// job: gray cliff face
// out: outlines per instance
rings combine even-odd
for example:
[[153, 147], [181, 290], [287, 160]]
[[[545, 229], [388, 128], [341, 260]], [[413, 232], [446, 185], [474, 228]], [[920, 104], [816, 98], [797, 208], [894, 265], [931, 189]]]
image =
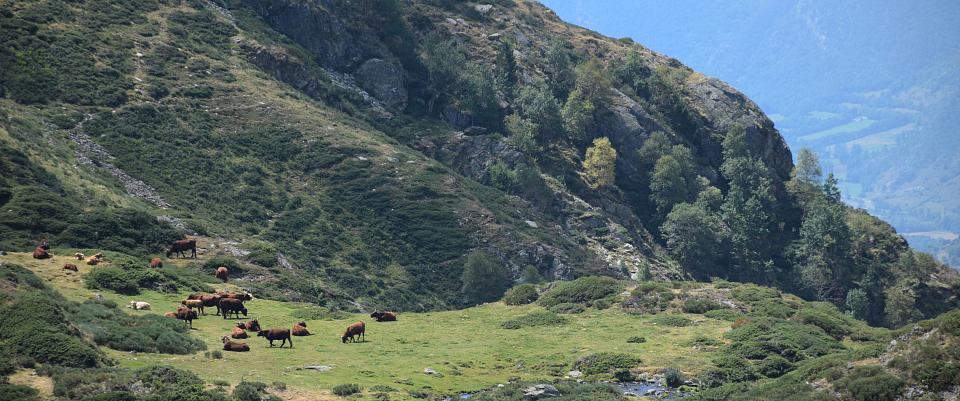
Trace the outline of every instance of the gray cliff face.
[[354, 74], [361, 87], [392, 109], [401, 110], [406, 106], [407, 98], [407, 93], [404, 87], [404, 71], [398, 62], [375, 58], [371, 58], [361, 64]]

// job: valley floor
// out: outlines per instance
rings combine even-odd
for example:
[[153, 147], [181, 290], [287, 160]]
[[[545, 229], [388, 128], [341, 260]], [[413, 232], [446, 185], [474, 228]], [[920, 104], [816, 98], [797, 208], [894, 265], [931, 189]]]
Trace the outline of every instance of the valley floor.
[[[687, 373], [698, 373], [714, 355], [711, 350], [696, 350], [689, 342], [695, 337], [704, 336], [722, 341], [722, 333], [729, 329], [729, 322], [688, 315], [696, 324], [686, 327], [667, 327], [654, 323], [649, 315], [629, 315], [615, 307], [600, 311], [590, 309], [585, 313], [567, 316], [571, 322], [560, 326], [505, 329], [499, 325], [504, 321], [542, 308], [538, 306], [507, 306], [501, 303], [491, 303], [468, 309], [426, 313], [401, 313], [397, 322], [377, 323], [365, 315], [354, 315], [342, 320], [305, 320], [312, 336], [294, 338], [294, 348], [270, 348], [265, 339], [255, 337], [245, 340], [252, 347], [249, 353], [224, 353], [223, 359], [212, 359], [201, 352], [185, 355], [130, 353], [104, 349], [120, 366], [132, 368], [163, 364], [189, 369], [210, 383], [225, 381], [233, 385], [241, 381], [284, 382], [290, 389], [278, 395], [286, 399], [296, 399], [295, 393], [318, 398], [337, 384], [356, 383], [365, 389], [392, 387], [400, 398], [412, 391], [445, 394], [477, 391], [517, 378], [524, 380], [551, 380], [565, 376], [578, 357], [597, 352], [625, 352], [641, 357], [643, 371], [658, 372], [667, 367], [676, 367]], [[81, 280], [91, 266], [80, 266], [80, 274], [60, 270], [69, 259], [64, 256], [38, 262], [25, 253], [2, 256], [2, 261], [20, 264], [33, 271], [69, 299], [81, 302], [97, 292], [85, 288]], [[310, 305], [255, 299], [247, 303], [250, 319], [258, 318], [263, 328], [288, 328], [302, 319], [295, 316], [314, 307]], [[134, 300], [150, 302], [153, 311], [126, 311], [133, 314], [172, 312], [187, 294], [170, 294], [146, 291], [132, 297], [105, 291], [103, 296], [123, 306]], [[228, 334], [236, 319], [225, 320], [209, 311], [206, 316], [194, 321], [192, 335], [207, 343], [208, 352], [221, 349], [220, 337]], [[366, 342], [342, 344], [339, 337], [346, 326], [358, 319], [367, 322]], [[645, 336], [646, 343], [626, 343], [630, 336]], [[304, 367], [321, 365], [331, 367], [324, 372]], [[234, 285], [217, 285], [216, 288], [236, 289]], [[428, 367], [437, 373], [425, 374]]]

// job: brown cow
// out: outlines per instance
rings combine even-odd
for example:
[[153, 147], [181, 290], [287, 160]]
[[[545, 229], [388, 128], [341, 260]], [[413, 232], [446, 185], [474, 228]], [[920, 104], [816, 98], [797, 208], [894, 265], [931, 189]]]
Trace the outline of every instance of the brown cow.
[[182, 257], [186, 257], [184, 252], [188, 250], [191, 251], [191, 257], [196, 259], [196, 240], [179, 240], [171, 244], [170, 248], [165, 255], [170, 258], [172, 254], [176, 253]]
[[192, 320], [197, 319], [198, 317], [197, 312], [191, 309], [184, 306], [180, 306], [177, 310], [176, 314], [178, 319], [188, 322], [190, 328], [192, 329]]
[[172, 318], [177, 318], [178, 316], [176, 312], [165, 312], [163, 316], [165, 317]]
[[360, 341], [365, 341], [365, 324], [363, 321], [359, 321], [348, 326], [341, 339], [343, 343], [352, 342], [356, 342], [355, 337], [359, 337], [363, 339]]
[[308, 336], [312, 334], [307, 330], [305, 322], [301, 321], [294, 325], [292, 329], [292, 335], [295, 336]]
[[239, 352], [245, 352], [249, 351], [249, 347], [246, 343], [229, 340], [229, 337], [225, 336], [221, 340], [224, 344], [223, 349], [224, 351]]
[[181, 304], [188, 307], [192, 309], [196, 308], [200, 313], [201, 314], [205, 314], [204, 309], [204, 304], [202, 300], [182, 300]]
[[164, 265], [163, 264], [161, 259], [155, 257], [150, 260], [149, 264], [150, 268], [160, 268]]
[[38, 246], [38, 248], [41, 248], [45, 250], [49, 250], [50, 248], [48, 241], [45, 239], [41, 241], [41, 242]]
[[221, 297], [217, 295], [201, 295], [199, 299], [203, 302], [204, 307], [215, 307], [216, 311], [215, 315], [220, 315], [220, 311], [219, 302]]
[[101, 258], [95, 255], [90, 257], [86, 260], [86, 264], [89, 265], [96, 265], [102, 262]]
[[237, 339], [244, 339], [248, 338], [248, 336], [245, 330], [245, 327], [243, 323], [237, 323], [237, 326], [233, 327], [230, 337]]
[[259, 324], [258, 319], [254, 319], [244, 323], [244, 326], [246, 330], [259, 332], [261, 330], [261, 326]]
[[32, 257], [33, 256], [34, 259], [47, 259], [52, 257], [48, 251], [48, 250], [39, 246], [34, 249]]
[[258, 337], [264, 337], [270, 342], [270, 347], [274, 347], [273, 341], [277, 340], [281, 340], [283, 341], [280, 346], [282, 348], [288, 340], [290, 343], [290, 348], [293, 348], [293, 344], [291, 335], [291, 331], [289, 329], [285, 329], [273, 328], [275, 329], [262, 330], [258, 332]]
[[78, 272], [78, 268], [75, 264], [67, 263], [66, 265], [65, 263], [62, 269], [64, 270], [67, 270], [75, 272]]
[[242, 300], [236, 299], [223, 298], [219, 300], [219, 308], [220, 312], [224, 319], [227, 319], [230, 314], [235, 314], [238, 320], [241, 312], [245, 318], [247, 315], [247, 310], [244, 306]]
[[252, 300], [252, 294], [248, 293], [229, 293], [217, 292], [223, 298], [234, 299], [238, 299], [243, 301], [247, 301]]
[[370, 314], [370, 317], [375, 319], [377, 322], [381, 322], [396, 321], [397, 319], [396, 314], [392, 312], [380, 311], [376, 310]]
[[221, 280], [224, 282], [228, 281], [229, 270], [226, 266], [221, 266], [216, 269], [215, 276], [216, 278]]

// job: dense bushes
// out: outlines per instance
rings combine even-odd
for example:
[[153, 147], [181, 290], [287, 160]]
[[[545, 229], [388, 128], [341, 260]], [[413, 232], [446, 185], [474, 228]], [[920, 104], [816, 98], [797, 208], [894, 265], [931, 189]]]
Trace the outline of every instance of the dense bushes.
[[0, 347], [14, 355], [28, 357], [40, 363], [78, 367], [94, 367], [103, 359], [93, 346], [82, 340], [80, 333], [70, 327], [62, 306], [67, 301], [50, 293], [33, 290], [15, 293], [7, 304], [0, 306], [0, 329]]
[[333, 393], [339, 396], [347, 396], [358, 393], [362, 390], [359, 385], [350, 383], [351, 384], [340, 384], [333, 387], [332, 390]]
[[607, 352], [591, 354], [577, 359], [573, 365], [573, 369], [581, 371], [585, 375], [609, 374], [619, 370], [624, 370], [633, 368], [641, 363], [641, 359], [630, 354]]
[[558, 282], [555, 287], [543, 293], [538, 301], [539, 304], [548, 307], [563, 303], [587, 303], [593, 301], [599, 300], [616, 295], [621, 287], [620, 283], [613, 279], [608, 277], [591, 276], [581, 278], [567, 282]]
[[647, 313], [656, 313], [666, 310], [675, 297], [670, 286], [663, 282], [646, 281], [639, 284], [631, 293], [631, 297], [622, 304], [625, 308]]
[[582, 304], [570, 303], [561, 303], [549, 307], [548, 310], [552, 312], [563, 314], [576, 314], [584, 312], [586, 309]]
[[878, 366], [859, 366], [854, 368], [845, 376], [833, 383], [837, 389], [849, 395], [853, 400], [860, 401], [877, 401], [894, 400], [900, 395], [900, 391], [904, 384], [902, 380], [885, 372]]
[[704, 298], [689, 298], [683, 301], [682, 310], [686, 313], [703, 314], [709, 311], [723, 309], [725, 308], [725, 306], [715, 301]]
[[659, 325], [671, 326], [676, 327], [683, 327], [691, 325], [693, 322], [689, 319], [685, 317], [679, 315], [669, 314], [660, 314], [653, 317], [651, 321]]
[[111, 266], [94, 268], [85, 278], [86, 288], [110, 290], [123, 294], [138, 294], [140, 289], [150, 289], [165, 292], [177, 292], [183, 289], [195, 291], [208, 292], [212, 289], [197, 278], [168, 268], [152, 269], [141, 266], [124, 268]]
[[89, 301], [72, 308], [72, 319], [78, 322], [82, 329], [92, 335], [93, 340], [99, 345], [122, 351], [128, 351], [177, 354], [188, 354], [206, 348], [205, 342], [188, 336], [187, 326], [182, 322], [153, 314], [141, 316], [130, 316], [113, 306]]
[[512, 288], [505, 293], [502, 299], [503, 302], [508, 305], [522, 305], [531, 303], [537, 300], [539, 296], [535, 285], [529, 284], [521, 284]]
[[548, 326], [555, 326], [567, 323], [567, 319], [553, 312], [547, 311], [535, 311], [509, 320], [507, 320], [500, 324], [502, 328], [509, 329], [519, 329], [525, 327]]

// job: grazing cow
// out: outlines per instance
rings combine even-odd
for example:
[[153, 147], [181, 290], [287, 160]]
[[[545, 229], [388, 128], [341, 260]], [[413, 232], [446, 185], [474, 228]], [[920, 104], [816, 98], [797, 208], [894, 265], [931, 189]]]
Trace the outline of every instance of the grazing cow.
[[359, 321], [348, 326], [341, 339], [343, 343], [352, 342], [356, 342], [355, 336], [363, 339], [360, 341], [365, 341], [365, 324], [363, 321]]
[[163, 316], [165, 317], [172, 318], [176, 318], [178, 317], [176, 312], [165, 312]]
[[224, 282], [228, 281], [229, 270], [226, 266], [221, 266], [216, 269], [215, 276], [216, 278], [221, 280]]
[[220, 311], [219, 302], [221, 298], [219, 295], [198, 295], [198, 298], [187, 298], [190, 299], [198, 299], [202, 302], [204, 307], [215, 307], [216, 311], [215, 315], [220, 315]]
[[243, 301], [238, 299], [233, 299], [225, 298], [219, 300], [219, 308], [220, 312], [224, 319], [227, 319], [231, 314], [235, 314], [237, 319], [241, 318], [239, 317], [241, 312], [245, 318], [247, 315], [247, 309], [243, 306]]
[[170, 258], [172, 254], [176, 253], [182, 257], [186, 257], [184, 252], [190, 250], [192, 258], [196, 258], [196, 240], [180, 240], [173, 242], [170, 247], [166, 254], [167, 257]]
[[248, 338], [248, 336], [245, 330], [245, 327], [243, 323], [242, 323], [237, 322], [237, 326], [233, 327], [230, 337], [237, 339], [244, 339]]
[[396, 314], [392, 312], [380, 311], [376, 310], [370, 314], [370, 317], [375, 319], [377, 322], [381, 322], [396, 321], [397, 319]]
[[197, 319], [198, 317], [197, 312], [187, 307], [182, 306], [177, 309], [176, 314], [178, 319], [188, 322], [190, 328], [192, 329], [192, 320]]
[[305, 322], [301, 321], [294, 325], [292, 329], [292, 335], [295, 336], [308, 336], [312, 334], [307, 330]]
[[249, 351], [249, 347], [246, 343], [234, 341], [230, 340], [228, 336], [224, 336], [221, 340], [224, 344], [223, 349], [224, 351], [237, 352], [245, 352]]
[[129, 305], [127, 307], [132, 309], [139, 310], [148, 310], [152, 309], [150, 304], [146, 302], [136, 301], [130, 301]]
[[200, 314], [205, 314], [204, 309], [204, 304], [202, 300], [182, 300], [181, 304], [188, 307], [189, 308], [193, 309], [195, 308], [199, 310]]
[[84, 260], [85, 256], [83, 253], [77, 252], [74, 255], [75, 259], [79, 261], [80, 261]]
[[246, 330], [260, 332], [261, 328], [257, 319], [253, 319], [243, 324]]
[[293, 344], [291, 335], [291, 331], [289, 329], [285, 329], [273, 328], [275, 329], [262, 330], [258, 332], [258, 337], [266, 337], [270, 344], [270, 348], [274, 346], [273, 341], [277, 340], [281, 340], [283, 341], [280, 346], [282, 348], [288, 340], [290, 343], [290, 348], [293, 348]]
[[74, 272], [78, 272], [78, 267], [74, 264], [68, 263], [64, 265], [62, 269], [65, 270], [73, 271]]
[[39, 246], [34, 249], [32, 257], [33, 256], [34, 259], [47, 259], [52, 257], [48, 251], [48, 250]]
[[160, 258], [154, 258], [150, 259], [149, 266], [152, 268], [160, 268], [164, 265], [163, 264]]

